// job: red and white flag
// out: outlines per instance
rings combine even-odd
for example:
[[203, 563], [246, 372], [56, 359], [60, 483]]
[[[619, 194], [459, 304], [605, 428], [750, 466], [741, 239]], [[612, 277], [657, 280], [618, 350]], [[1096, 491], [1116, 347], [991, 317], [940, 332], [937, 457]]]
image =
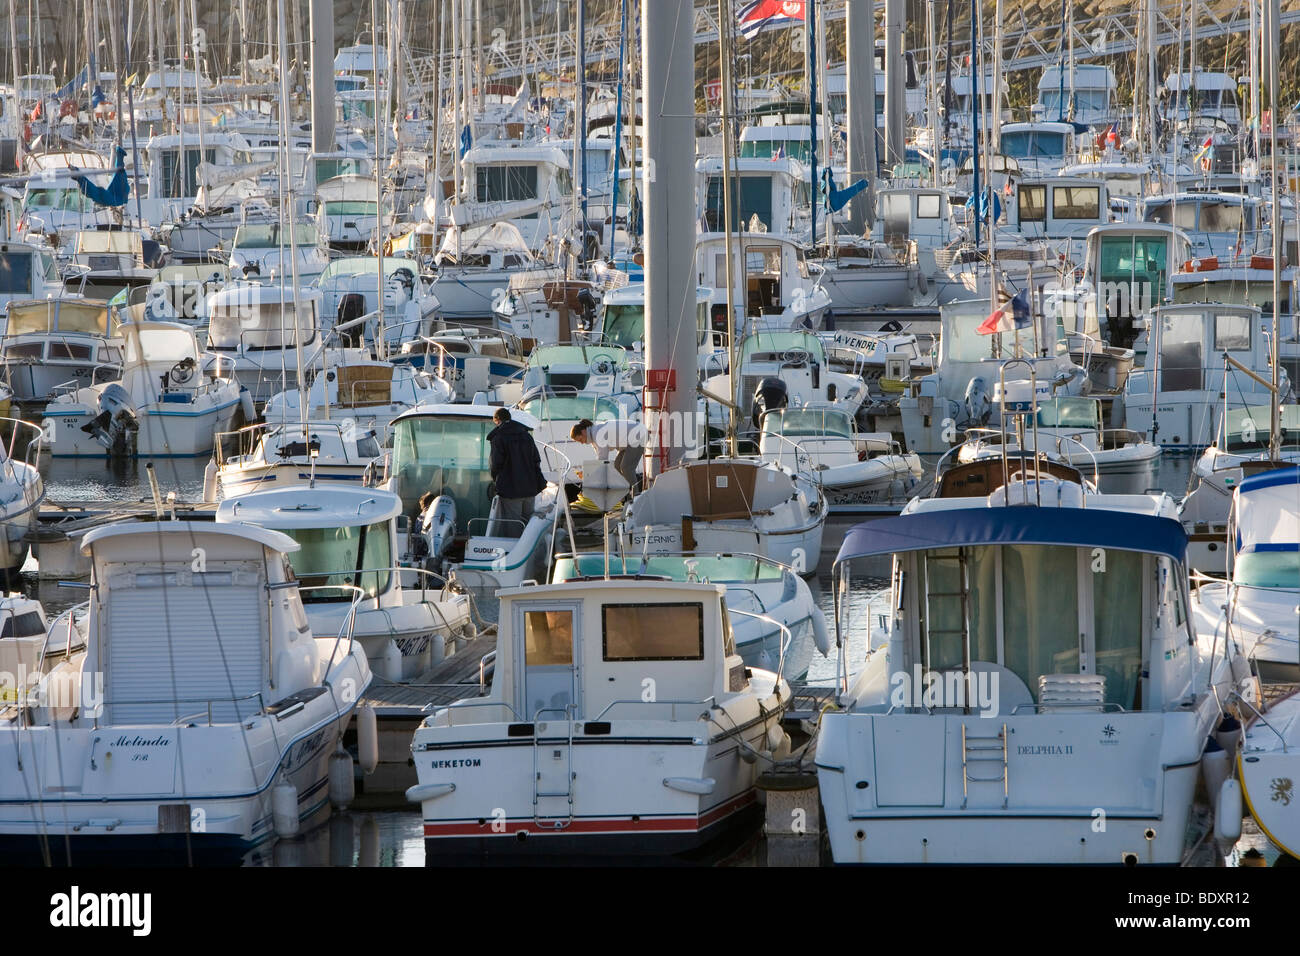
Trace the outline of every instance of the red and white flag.
[[798, 22], [803, 22], [805, 18], [805, 0], [754, 0], [742, 7], [737, 14], [738, 25], [744, 38], [749, 40], [765, 29], [786, 27]]

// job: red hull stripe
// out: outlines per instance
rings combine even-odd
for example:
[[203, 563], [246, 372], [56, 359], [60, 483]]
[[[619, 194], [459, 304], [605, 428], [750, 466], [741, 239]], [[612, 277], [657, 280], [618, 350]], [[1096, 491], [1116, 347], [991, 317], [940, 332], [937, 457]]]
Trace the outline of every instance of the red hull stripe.
[[[508, 836], [521, 832], [533, 834], [611, 833], [624, 832], [665, 832], [688, 833], [701, 831], [755, 802], [755, 792], [751, 790], [696, 817], [643, 817], [636, 819], [630, 817], [576, 818], [565, 826], [558, 828], [542, 826], [532, 819], [520, 818], [501, 821], [432, 823], [425, 821], [423, 834], [428, 837], [481, 836]], [[494, 830], [494, 825], [505, 829]]]

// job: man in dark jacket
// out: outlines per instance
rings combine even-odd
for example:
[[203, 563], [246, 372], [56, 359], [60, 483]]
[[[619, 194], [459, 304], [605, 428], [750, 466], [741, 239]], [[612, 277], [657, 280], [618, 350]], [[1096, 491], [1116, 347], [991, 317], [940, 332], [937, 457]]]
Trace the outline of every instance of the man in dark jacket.
[[540, 457], [530, 429], [522, 423], [512, 420], [508, 409], [500, 408], [493, 414], [497, 427], [486, 435], [491, 445], [490, 471], [499, 501], [497, 516], [501, 523], [490, 533], [514, 537], [520, 534], [534, 511], [534, 499], [548, 484], [540, 468]]

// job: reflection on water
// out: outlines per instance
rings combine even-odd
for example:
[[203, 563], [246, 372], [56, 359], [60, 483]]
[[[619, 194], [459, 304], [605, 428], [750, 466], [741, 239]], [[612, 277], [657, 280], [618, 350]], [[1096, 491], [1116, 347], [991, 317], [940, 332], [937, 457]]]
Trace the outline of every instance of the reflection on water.
[[259, 848], [246, 857], [245, 866], [304, 867], [407, 867], [424, 865], [422, 825], [418, 811], [372, 811], [335, 813], [326, 823], [296, 838], [278, 840], [270, 848]]
[[[53, 503], [87, 505], [98, 503], [151, 501], [151, 494], [145, 460], [128, 461], [105, 458], [53, 458], [45, 455], [41, 461], [40, 470], [46, 486], [47, 499]], [[198, 502], [202, 497], [203, 474], [209, 458], [205, 456], [193, 458], [157, 459], [153, 461], [155, 476], [161, 496], [165, 501], [169, 492], [175, 492], [178, 503]]]

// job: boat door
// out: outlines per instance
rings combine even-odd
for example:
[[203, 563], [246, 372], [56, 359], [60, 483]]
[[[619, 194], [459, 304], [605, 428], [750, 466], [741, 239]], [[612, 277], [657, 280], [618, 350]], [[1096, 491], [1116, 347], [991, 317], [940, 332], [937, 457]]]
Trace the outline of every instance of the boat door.
[[517, 638], [516, 652], [524, 663], [519, 714], [526, 720], [567, 720], [578, 716], [580, 701], [578, 663], [580, 659], [581, 605], [576, 602], [538, 601], [516, 606], [514, 628]]

